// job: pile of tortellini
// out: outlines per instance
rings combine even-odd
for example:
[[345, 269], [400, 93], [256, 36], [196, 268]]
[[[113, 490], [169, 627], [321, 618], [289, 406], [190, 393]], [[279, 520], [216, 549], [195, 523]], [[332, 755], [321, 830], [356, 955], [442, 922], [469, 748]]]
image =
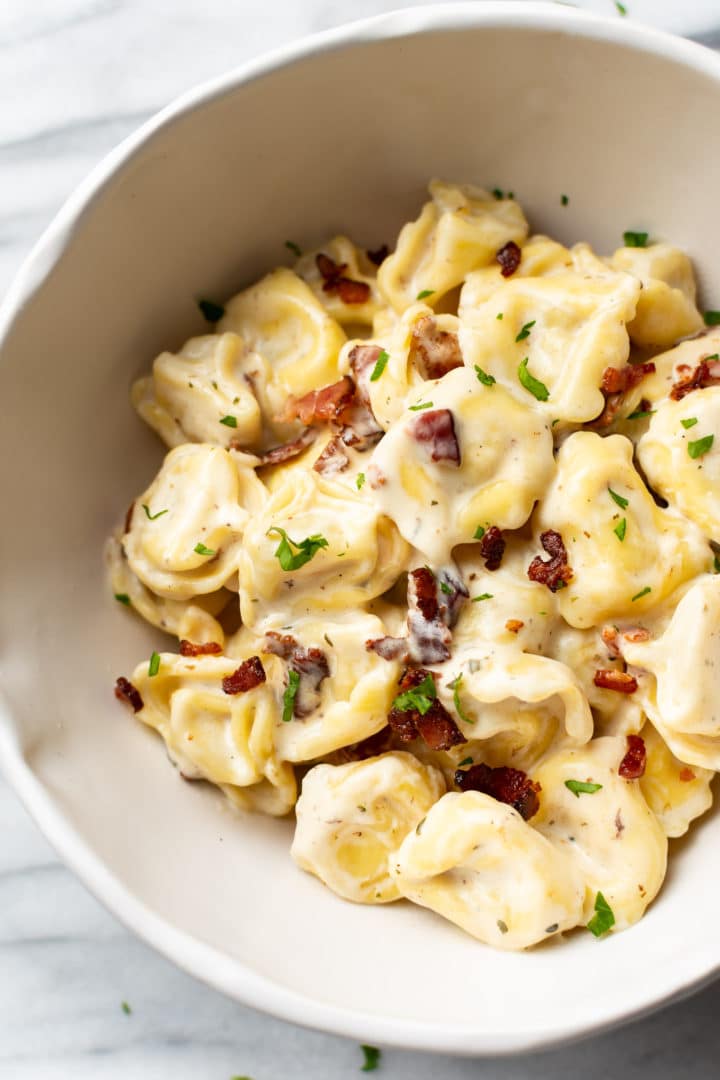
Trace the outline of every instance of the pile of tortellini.
[[[115, 691], [164, 739], [171, 759], [186, 778], [210, 780], [240, 807], [280, 816], [296, 810], [293, 859], [343, 898], [372, 905], [405, 898], [436, 912], [487, 944], [517, 950], [581, 925], [600, 935], [635, 923], [656, 895], [665, 876], [668, 838], [680, 836], [711, 805], [711, 780], [720, 763], [720, 503], [720, 330], [707, 329], [697, 307], [692, 266], [682, 251], [636, 233], [610, 258], [533, 234], [513, 197], [435, 180], [418, 219], [402, 227], [394, 251], [364, 251], [340, 236], [262, 279], [214, 311], [213, 332], [191, 339], [177, 354], [163, 353], [132, 389], [133, 405], [169, 448], [160, 469], [108, 545], [114, 597], [180, 641], [179, 650], [152, 654]], [[506, 780], [532, 794], [524, 804], [501, 794]]]

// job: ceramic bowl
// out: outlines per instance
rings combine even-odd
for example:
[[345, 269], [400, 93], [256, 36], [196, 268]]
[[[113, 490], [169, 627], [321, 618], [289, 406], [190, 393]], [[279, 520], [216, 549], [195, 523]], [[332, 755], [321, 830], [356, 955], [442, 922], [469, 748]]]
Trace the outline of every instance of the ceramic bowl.
[[556, 944], [513, 956], [487, 949], [425, 910], [404, 904], [372, 908], [343, 902], [293, 865], [288, 854], [293, 823], [235, 814], [209, 786], [183, 784], [154, 734], [134, 721], [113, 699], [113, 680], [160, 643], [160, 637], [117, 606], [105, 586], [102, 550], [105, 537], [160, 464], [162, 448], [129, 407], [128, 387], [158, 351], [204, 329], [195, 298], [227, 296], [284, 259], [286, 238], [308, 247], [340, 228], [370, 247], [393, 239], [400, 224], [415, 215], [433, 175], [514, 189], [536, 229], [612, 251], [628, 227], [672, 239], [696, 259], [705, 306], [720, 307], [720, 230], [716, 196], [720, 171], [720, 58], [706, 50], [618, 18], [604, 20], [558, 5], [490, 3], [411, 8], [296, 43], [191, 92], [143, 127], [105, 160], [67, 203], [21, 270], [0, 312], [1, 454], [3, 527], [0, 531], [0, 757], [8, 778], [64, 860], [121, 920], [181, 967], [239, 1000], [293, 1021], [371, 1042], [472, 1054], [511, 1053], [568, 1039], [636, 1015], [707, 980], [720, 965], [717, 920], [719, 817], [711, 815], [673, 848], [667, 885], [639, 926], [600, 942], [581, 931]]

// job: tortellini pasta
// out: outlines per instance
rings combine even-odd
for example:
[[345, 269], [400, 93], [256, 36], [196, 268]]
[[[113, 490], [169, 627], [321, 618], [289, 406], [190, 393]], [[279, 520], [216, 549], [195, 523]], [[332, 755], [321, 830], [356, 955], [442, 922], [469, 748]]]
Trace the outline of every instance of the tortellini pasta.
[[532, 232], [513, 195], [435, 180], [420, 215], [372, 253], [342, 234], [297, 257], [294, 268], [278, 267], [222, 304], [200, 305], [214, 329], [161, 356], [131, 390], [137, 412], [170, 448], [156, 475], [109, 539], [105, 555], [115, 602], [176, 639], [117, 680], [114, 694], [163, 737], [168, 755], [184, 777], [213, 783], [239, 810], [297, 816], [291, 858], [342, 898], [362, 905], [406, 901], [427, 908], [488, 946], [521, 950], [581, 927], [600, 937], [635, 924], [655, 897], [665, 876], [668, 844], [710, 808], [720, 745], [720, 328], [703, 329], [690, 258], [667, 243], [622, 248], [609, 255]]

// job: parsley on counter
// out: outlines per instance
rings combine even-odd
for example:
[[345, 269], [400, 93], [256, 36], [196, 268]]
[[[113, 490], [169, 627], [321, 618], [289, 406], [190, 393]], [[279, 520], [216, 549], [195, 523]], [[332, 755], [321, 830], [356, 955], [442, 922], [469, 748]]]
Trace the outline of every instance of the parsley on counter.
[[363, 1044], [361, 1047], [364, 1057], [364, 1063], [360, 1071], [366, 1072], [375, 1071], [379, 1066], [381, 1056], [381, 1052], [378, 1048]]
[[647, 232], [633, 231], [625, 231], [623, 234], [623, 242], [626, 247], [635, 248], [647, 248], [649, 235]]
[[716, 326], [720, 325], [720, 311], [716, 310], [708, 310], [703, 314], [704, 321], [707, 326]]
[[113, 595], [117, 601], [127, 606], [131, 606], [131, 603], [129, 595], [124, 593], [117, 593]]
[[198, 300], [198, 307], [208, 322], [212, 323], [216, 323], [224, 316], [225, 312], [224, 307], [210, 300], [204, 299]]

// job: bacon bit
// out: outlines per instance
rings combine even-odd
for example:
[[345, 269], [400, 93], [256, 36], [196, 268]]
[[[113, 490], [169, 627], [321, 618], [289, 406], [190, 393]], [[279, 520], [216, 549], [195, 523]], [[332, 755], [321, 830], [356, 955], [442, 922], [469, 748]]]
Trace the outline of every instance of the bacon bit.
[[[602, 428], [610, 425], [615, 419], [624, 404], [624, 395], [634, 388], [645, 376], [653, 373], [657, 370], [653, 361], [640, 364], [629, 364], [620, 369], [609, 367], [603, 372], [600, 388], [606, 396], [605, 407], [599, 417], [593, 422], [593, 426]], [[644, 398], [640, 404], [641, 411], [649, 411], [650, 403]]]
[[606, 646], [611, 657], [616, 659], [621, 657], [620, 650], [618, 644], [618, 632], [616, 628], [611, 626], [604, 626], [601, 632], [601, 636], [603, 641]]
[[516, 271], [520, 265], [522, 253], [518, 245], [514, 241], [510, 241], [497, 251], [495, 257], [501, 268], [501, 273], [503, 277], [507, 278], [512, 276]]
[[376, 489], [384, 486], [387, 481], [387, 477], [377, 465], [371, 463], [368, 467], [366, 476], [371, 488]]
[[671, 399], [678, 401], [694, 390], [707, 388], [720, 383], [720, 362], [703, 359], [690, 374], [673, 385], [670, 391]]
[[593, 678], [594, 685], [600, 688], [606, 689], [626, 694], [632, 694], [637, 690], [638, 686], [637, 680], [632, 676], [625, 672], [614, 669], [597, 669]]
[[125, 516], [124, 523], [124, 534], [127, 534], [130, 530], [132, 522], [133, 513], [135, 508], [135, 501], [133, 501], [128, 508]]
[[648, 641], [650, 638], [650, 634], [647, 629], [640, 627], [636, 627], [623, 631], [623, 638], [627, 641], [633, 643], [640, 643]]
[[391, 751], [395, 746], [394, 734], [391, 727], [387, 725], [375, 734], [357, 743], [339, 749], [329, 756], [330, 764], [344, 764], [367, 759]]
[[379, 267], [389, 255], [389, 249], [387, 244], [383, 244], [379, 249], [365, 251], [370, 262]]
[[696, 780], [696, 774], [688, 767], [683, 767], [679, 773], [679, 780], [683, 782], [690, 782]]
[[514, 619], [509, 619], [505, 625], [507, 630], [513, 633], [517, 634], [525, 625], [523, 621], [518, 620]]
[[525, 772], [510, 767], [502, 766], [493, 768], [481, 762], [466, 770], [458, 769], [455, 774], [455, 782], [462, 791], [476, 791], [486, 794], [499, 801], [511, 806], [527, 821], [539, 810], [538, 794], [542, 787], [529, 778]]
[[506, 546], [506, 542], [502, 532], [497, 526], [491, 526], [484, 534], [480, 542], [480, 552], [481, 556], [485, 561], [485, 566], [488, 571], [495, 571], [500, 567]]
[[[417, 710], [403, 710], [392, 708], [388, 717], [389, 725], [401, 741], [408, 742], [418, 737], [422, 738], [430, 749], [435, 751], [446, 750], [467, 741], [451, 716], [439, 700], [435, 699], [427, 712], [423, 715]], [[423, 668], [409, 668], [404, 672], [397, 689], [402, 693], [419, 685], [429, 676], [434, 679], [434, 674]]]
[[573, 573], [567, 561], [567, 554], [563, 540], [560, 534], [552, 529], [541, 534], [540, 541], [543, 548], [550, 557], [546, 562], [541, 556], [536, 556], [532, 561], [527, 571], [529, 579], [546, 585], [554, 593], [573, 579]]
[[457, 334], [438, 329], [436, 320], [428, 315], [418, 320], [412, 328], [409, 360], [416, 365], [426, 379], [439, 379], [450, 371], [463, 366], [463, 358]]
[[222, 653], [222, 646], [216, 642], [209, 642], [200, 644], [196, 644], [182, 638], [179, 643], [179, 652], [183, 656], [195, 657], [201, 655], [217, 655]]
[[233, 673], [222, 678], [222, 687], [225, 694], [234, 695], [252, 690], [266, 681], [266, 674], [259, 656], [255, 655], [245, 660]]
[[446, 462], [454, 466], [459, 467], [461, 463], [460, 449], [455, 430], [453, 414], [448, 408], [422, 412], [408, 424], [408, 432], [419, 444], [430, 451], [430, 459], [434, 462]]
[[291, 635], [283, 635], [273, 631], [267, 631], [265, 637], [265, 651], [284, 659], [289, 659], [298, 647], [298, 641]]
[[426, 567], [413, 569], [408, 575], [408, 645], [411, 658], [418, 663], [439, 663], [450, 658], [451, 632], [442, 617], [441, 606], [438, 597], [438, 585], [434, 574]]
[[384, 431], [375, 418], [369, 406], [360, 401], [356, 401], [353, 405], [344, 412], [342, 418], [345, 425], [342, 430], [341, 437], [345, 445], [352, 446], [361, 451], [370, 448], [376, 444], [383, 435]]
[[142, 698], [137, 688], [126, 678], [121, 676], [116, 681], [114, 689], [114, 694], [117, 699], [130, 705], [136, 713], [144, 708], [144, 704]]
[[310, 392], [298, 398], [290, 398], [281, 416], [275, 419], [288, 422], [298, 418], [304, 425], [328, 422], [339, 418], [352, 403], [355, 395], [355, 385], [351, 377], [346, 375], [332, 384]]
[[407, 661], [409, 658], [408, 638], [404, 637], [398, 637], [386, 636], [381, 638], [367, 640], [365, 644], [366, 650], [374, 652], [382, 658], [388, 661], [400, 660]]
[[364, 403], [369, 404], [368, 383], [369, 377], [382, 351], [381, 347], [377, 345], [356, 345], [351, 349], [348, 358], [356, 383], [358, 396]]
[[302, 719], [314, 711], [320, 704], [320, 685], [330, 674], [328, 661], [324, 651], [316, 647], [303, 648], [292, 635], [282, 635], [276, 632], [270, 631], [265, 634], [265, 647], [266, 651], [289, 661], [289, 667], [301, 677], [294, 704], [294, 716]]
[[646, 766], [646, 749], [644, 741], [640, 735], [627, 735], [627, 742], [628, 749], [618, 768], [619, 775], [625, 779], [630, 780], [638, 779], [644, 775]]
[[299, 455], [315, 441], [316, 433], [312, 429], [308, 428], [299, 436], [290, 442], [284, 444], [274, 448], [259, 457], [260, 466], [280, 464]]
[[346, 453], [340, 436], [334, 436], [328, 443], [313, 465], [314, 471], [324, 475], [334, 475], [345, 470], [351, 462]]
[[457, 622], [463, 602], [469, 598], [469, 592], [462, 578], [451, 568], [446, 567], [440, 570], [437, 576], [439, 588], [438, 598], [440, 607], [439, 612], [441, 618], [451, 629]]
[[347, 268], [347, 264], [337, 264], [327, 255], [321, 253], [316, 256], [316, 265], [323, 279], [323, 291], [336, 294], [345, 304], [363, 304], [369, 300], [371, 293], [370, 286], [366, 283], [353, 280], [344, 276], [344, 272]]

